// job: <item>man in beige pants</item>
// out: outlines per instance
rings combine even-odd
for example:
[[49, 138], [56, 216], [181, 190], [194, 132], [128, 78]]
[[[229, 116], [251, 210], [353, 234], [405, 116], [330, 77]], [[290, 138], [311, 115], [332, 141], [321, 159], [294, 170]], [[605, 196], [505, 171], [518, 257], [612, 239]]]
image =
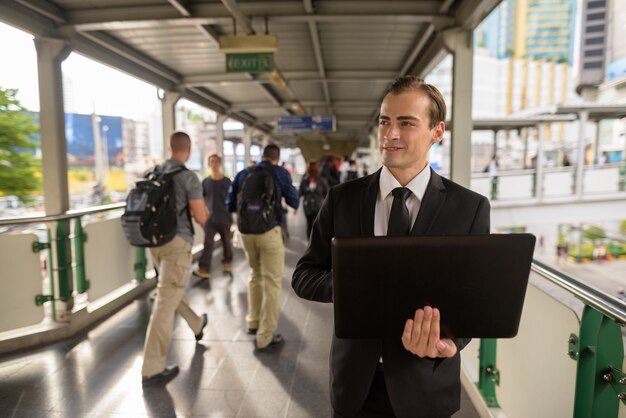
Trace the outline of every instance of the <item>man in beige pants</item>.
[[[204, 224], [208, 218], [208, 210], [203, 200], [201, 183], [194, 173], [185, 169], [172, 176], [177, 213], [177, 234], [172, 240], [159, 247], [152, 247], [150, 251], [159, 272], [159, 279], [156, 298], [147, 331], [144, 349], [144, 359], [141, 373], [143, 384], [168, 382], [179, 373], [178, 366], [164, 367], [172, 337], [174, 317], [177, 311], [185, 319], [198, 341], [202, 338], [204, 328], [208, 321], [206, 313], [199, 317], [189, 306], [185, 293], [191, 271], [192, 261], [191, 249], [193, 241], [193, 226], [190, 221], [192, 216], [199, 224]], [[165, 161], [159, 168], [166, 172], [177, 170], [189, 159], [191, 144], [189, 136], [182, 132], [176, 132], [170, 136], [171, 159]]]
[[[278, 146], [272, 144], [265, 147], [261, 162], [256, 166], [239, 172], [232, 184], [227, 203], [230, 212], [237, 211], [239, 228], [251, 271], [248, 288], [249, 311], [246, 318], [249, 334], [256, 335], [256, 346], [259, 351], [263, 351], [283, 342], [282, 335], [275, 333], [278, 322], [280, 292], [284, 267], [284, 258], [285, 250], [281, 226], [286, 222], [280, 202], [283, 197], [287, 205], [297, 210], [299, 202], [299, 196], [288, 171], [277, 165], [280, 153]], [[273, 186], [271, 214], [267, 219], [272, 219], [261, 227], [259, 222], [252, 221], [254, 209], [259, 207], [258, 200], [252, 201], [255, 197], [268, 195], [264, 176], [268, 176]]]

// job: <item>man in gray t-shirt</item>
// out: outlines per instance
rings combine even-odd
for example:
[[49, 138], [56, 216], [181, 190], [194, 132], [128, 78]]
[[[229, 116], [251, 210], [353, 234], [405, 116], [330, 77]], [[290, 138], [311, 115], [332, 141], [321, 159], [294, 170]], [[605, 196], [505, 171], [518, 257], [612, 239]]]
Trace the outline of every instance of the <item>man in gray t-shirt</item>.
[[208, 164], [211, 170], [211, 175], [203, 180], [202, 185], [204, 198], [210, 214], [209, 220], [204, 224], [205, 239], [203, 251], [199, 261], [199, 268], [193, 272], [196, 276], [207, 279], [210, 277], [212, 258], [214, 246], [214, 238], [216, 233], [220, 234], [223, 250], [223, 254], [222, 263], [224, 272], [232, 272], [231, 264], [233, 255], [231, 233], [232, 217], [226, 206], [226, 198], [231, 184], [231, 180], [223, 175], [221, 169], [222, 160], [219, 155], [214, 154], [208, 157]]
[[[188, 304], [185, 293], [192, 266], [191, 248], [193, 243], [193, 228], [191, 217], [202, 225], [208, 220], [208, 210], [202, 197], [202, 187], [195, 174], [186, 169], [173, 176], [177, 215], [177, 234], [172, 240], [158, 247], [149, 248], [159, 274], [156, 298], [146, 335], [142, 372], [142, 384], [164, 383], [175, 377], [179, 371], [178, 366], [165, 367], [165, 362], [171, 341], [174, 321], [176, 312], [180, 313], [192, 330], [198, 342], [202, 337], [204, 328], [208, 321], [207, 315], [198, 316]], [[191, 140], [185, 132], [175, 132], [170, 136], [171, 158], [162, 164], [163, 170], [170, 171], [181, 166], [189, 159], [191, 148]]]

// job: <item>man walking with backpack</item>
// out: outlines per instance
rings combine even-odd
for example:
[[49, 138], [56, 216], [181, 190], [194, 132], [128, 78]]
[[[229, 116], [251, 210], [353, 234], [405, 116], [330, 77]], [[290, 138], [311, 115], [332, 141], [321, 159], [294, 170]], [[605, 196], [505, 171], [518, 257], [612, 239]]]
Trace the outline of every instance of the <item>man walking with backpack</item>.
[[165, 367], [165, 362], [171, 342], [175, 312], [180, 313], [194, 333], [197, 342], [202, 338], [204, 328], [208, 321], [206, 313], [199, 317], [189, 305], [185, 293], [192, 266], [191, 248], [193, 241], [193, 228], [191, 217], [202, 225], [208, 220], [208, 211], [203, 199], [201, 183], [196, 175], [184, 167], [184, 163], [189, 159], [191, 148], [191, 140], [185, 132], [175, 132], [170, 136], [171, 158], [155, 168], [158, 173], [177, 172], [167, 180], [172, 181], [173, 197], [175, 201], [176, 213], [170, 216], [176, 219], [176, 234], [170, 241], [158, 246], [151, 246], [150, 251], [159, 272], [159, 279], [157, 287], [157, 294], [146, 335], [142, 372], [142, 383], [147, 384], [159, 382], [164, 383], [175, 377], [179, 371], [178, 366]]
[[245, 251], [251, 270], [248, 289], [248, 304], [249, 311], [246, 319], [249, 334], [256, 335], [256, 346], [259, 351], [264, 351], [282, 342], [282, 335], [276, 334], [279, 312], [279, 300], [284, 264], [285, 249], [281, 227], [286, 221], [281, 208], [281, 197], [285, 199], [286, 204], [297, 210], [299, 203], [299, 195], [287, 170], [277, 165], [280, 157], [280, 150], [277, 145], [270, 144], [264, 148], [261, 162], [255, 167], [245, 169], [237, 174], [231, 188], [228, 200], [229, 212], [237, 212], [237, 220]]

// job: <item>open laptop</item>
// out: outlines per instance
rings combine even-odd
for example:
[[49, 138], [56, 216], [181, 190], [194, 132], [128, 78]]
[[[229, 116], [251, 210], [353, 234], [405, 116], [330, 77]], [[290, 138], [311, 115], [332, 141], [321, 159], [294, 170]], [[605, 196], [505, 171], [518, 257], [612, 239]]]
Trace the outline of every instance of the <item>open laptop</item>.
[[491, 235], [374, 237], [336, 238], [332, 240], [332, 254], [335, 330], [337, 338], [401, 338], [406, 319], [413, 318], [416, 309], [427, 305], [438, 308], [441, 313], [441, 335], [449, 337], [508, 338], [517, 335], [536, 238], [530, 234], [495, 234]]

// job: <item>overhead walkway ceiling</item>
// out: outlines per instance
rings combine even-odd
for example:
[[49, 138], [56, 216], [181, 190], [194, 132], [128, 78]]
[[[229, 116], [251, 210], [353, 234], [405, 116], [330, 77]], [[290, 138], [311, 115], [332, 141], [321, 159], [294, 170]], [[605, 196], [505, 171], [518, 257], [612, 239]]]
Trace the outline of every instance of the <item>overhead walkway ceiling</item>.
[[[335, 140], [356, 139], [366, 145], [368, 133], [375, 124], [379, 104], [385, 87], [392, 78], [401, 74], [424, 75], [445, 56], [444, 34], [446, 30], [460, 28], [473, 29], [501, 0], [365, 1], [352, 0], [330, 1], [300, 1], [170, 0], [17, 0], [0, 2], [0, 19], [40, 37], [64, 39], [76, 51], [126, 72], [168, 91], [180, 91], [184, 97], [252, 126], [286, 144], [298, 138]], [[219, 51], [218, 37], [235, 33], [240, 35], [272, 33], [278, 36], [278, 48], [274, 61], [287, 86], [280, 89], [280, 81], [272, 81], [266, 74], [230, 73], [225, 72], [225, 55]], [[299, 114], [335, 115], [337, 131], [330, 133], [310, 133], [288, 134], [275, 132], [277, 117]]]

